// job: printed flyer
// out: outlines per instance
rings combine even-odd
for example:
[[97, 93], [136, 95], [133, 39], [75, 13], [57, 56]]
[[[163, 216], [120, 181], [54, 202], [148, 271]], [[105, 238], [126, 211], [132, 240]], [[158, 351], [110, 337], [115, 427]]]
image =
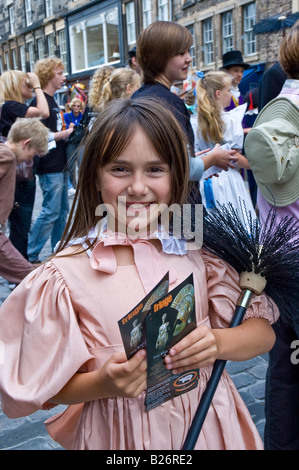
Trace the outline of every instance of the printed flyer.
[[192, 274], [176, 288], [168, 292], [169, 280], [168, 273], [140, 303], [118, 322], [126, 353], [128, 358], [132, 357], [140, 348], [147, 348], [147, 387], [145, 403], [146, 412], [166, 401], [189, 391], [198, 386], [198, 369], [192, 370], [178, 374], [174, 374], [165, 368], [164, 359], [170, 349], [186, 335], [196, 327], [193, 275]]
[[146, 320], [147, 354], [147, 388], [145, 404], [147, 411], [170, 399], [189, 391], [198, 386], [198, 381], [199, 369], [192, 370], [178, 374], [174, 374], [164, 366], [164, 359], [170, 349], [186, 335], [196, 328], [195, 305], [193, 275], [190, 275], [186, 280], [151, 306], [151, 312], [147, 315]]
[[155, 287], [143, 298], [141, 302], [137, 305], [126, 315], [120, 320], [118, 322], [127, 357], [129, 360], [139, 349], [146, 348], [146, 331], [145, 320], [146, 316], [150, 311], [152, 304], [162, 297], [168, 292], [169, 284], [169, 273], [167, 273]]

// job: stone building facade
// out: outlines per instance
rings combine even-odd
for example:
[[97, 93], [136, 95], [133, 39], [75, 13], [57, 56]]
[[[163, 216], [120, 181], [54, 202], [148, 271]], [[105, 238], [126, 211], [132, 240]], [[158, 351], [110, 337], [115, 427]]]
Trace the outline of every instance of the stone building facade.
[[129, 49], [135, 45], [139, 34], [150, 23], [157, 20], [176, 21], [186, 26], [191, 32], [194, 38], [194, 44], [192, 48], [193, 64], [196, 69], [208, 70], [220, 68], [222, 64], [222, 54], [227, 50], [240, 49], [246, 62], [253, 64], [269, 64], [276, 60], [282, 33], [262, 35], [254, 35], [252, 31], [254, 24], [264, 18], [268, 18], [278, 14], [290, 14], [299, 10], [299, 0], [126, 0], [0, 0], [0, 72], [10, 69], [31, 71], [38, 59], [49, 56], [60, 56], [65, 65], [68, 85], [80, 81], [88, 87], [89, 79], [98, 67], [107, 63], [117, 66], [124, 66], [127, 61]]
[[252, 27], [262, 19], [274, 17], [276, 15], [287, 15], [299, 11], [299, 2], [287, 0], [278, 1], [260, 0], [243, 0], [239, 1], [229, 0], [174, 0], [174, 20], [185, 25], [192, 31], [194, 38], [193, 54], [195, 67], [204, 70], [216, 69], [222, 66], [222, 54], [228, 50], [237, 49], [241, 50], [245, 61], [251, 64], [257, 64], [261, 63], [267, 66], [277, 60], [277, 55], [283, 32], [270, 34], [256, 35], [252, 33]]

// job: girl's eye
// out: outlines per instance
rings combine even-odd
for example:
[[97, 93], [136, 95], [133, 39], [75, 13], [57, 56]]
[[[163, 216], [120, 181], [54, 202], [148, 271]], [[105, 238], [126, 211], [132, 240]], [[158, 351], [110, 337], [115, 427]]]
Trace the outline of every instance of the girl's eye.
[[115, 173], [123, 173], [127, 171], [126, 168], [120, 166], [118, 167], [111, 168], [113, 169], [111, 171]]
[[187, 49], [189, 50], [186, 50], [180, 53], [179, 55], [184, 56], [186, 54], [190, 54], [191, 49]]
[[152, 167], [147, 170], [151, 173], [158, 174], [162, 172], [165, 172], [165, 169], [161, 167]]

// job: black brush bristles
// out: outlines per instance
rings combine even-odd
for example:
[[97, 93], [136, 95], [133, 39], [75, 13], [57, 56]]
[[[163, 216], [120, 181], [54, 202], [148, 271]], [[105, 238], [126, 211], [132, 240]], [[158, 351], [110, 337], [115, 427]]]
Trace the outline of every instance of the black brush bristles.
[[267, 282], [265, 292], [278, 306], [283, 321], [293, 325], [299, 323], [299, 221], [287, 216], [276, 225], [276, 209], [271, 210], [264, 225], [260, 225], [258, 218], [244, 207], [244, 213], [248, 224], [244, 226], [237, 212], [230, 203], [226, 205], [220, 205], [205, 215], [203, 225], [203, 248], [228, 262], [239, 273], [246, 271], [258, 273], [265, 277]]

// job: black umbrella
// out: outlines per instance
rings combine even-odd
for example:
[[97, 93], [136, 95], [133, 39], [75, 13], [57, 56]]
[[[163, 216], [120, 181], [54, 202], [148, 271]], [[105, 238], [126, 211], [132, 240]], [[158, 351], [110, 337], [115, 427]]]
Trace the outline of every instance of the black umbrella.
[[299, 12], [294, 13], [287, 16], [285, 15], [278, 15], [269, 18], [263, 19], [257, 23], [253, 27], [253, 32], [256, 34], [264, 34], [278, 32], [282, 31], [284, 32], [287, 28], [291, 28], [294, 24], [299, 18]]

